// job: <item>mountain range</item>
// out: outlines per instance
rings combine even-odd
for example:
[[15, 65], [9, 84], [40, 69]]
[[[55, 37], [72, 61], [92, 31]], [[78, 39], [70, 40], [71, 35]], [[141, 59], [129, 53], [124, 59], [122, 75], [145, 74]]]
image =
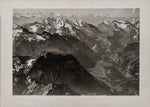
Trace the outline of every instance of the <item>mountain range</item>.
[[[17, 16], [17, 14], [14, 15], [15, 18], [21, 18], [19, 17], [25, 18], [30, 17], [35, 18], [40, 18], [40, 21], [30, 22], [25, 21], [24, 23], [19, 25], [14, 22], [13, 31], [13, 43], [14, 75], [16, 75], [23, 70], [25, 74], [30, 71], [38, 59], [42, 56], [48, 53], [60, 56], [58, 55], [71, 55], [76, 58], [80, 65], [86, 69], [88, 73], [93, 76], [96, 80], [94, 81], [99, 81], [99, 85], [105, 84], [104, 85], [111, 93], [116, 94], [138, 94], [138, 81], [137, 77], [139, 76], [138, 69], [138, 60], [139, 54], [138, 56], [139, 46], [139, 20], [135, 20], [131, 22], [127, 20], [121, 20], [105, 21], [101, 23], [97, 22], [97, 25], [94, 25], [85, 21], [81, 20], [77, 18], [74, 21], [62, 15], [58, 16], [54, 14], [51, 14], [47, 17], [41, 13], [39, 14], [29, 14], [25, 16], [21, 15]], [[83, 88], [77, 87], [72, 83], [71, 87], [73, 91], [78, 90], [83, 90]], [[31, 59], [30, 66], [27, 65], [27, 62]], [[82, 94], [82, 91], [78, 91], [79, 94]], [[131, 71], [127, 70], [127, 68], [131, 68]], [[135, 46], [135, 49], [129, 49]], [[129, 58], [131, 60], [125, 60]], [[136, 87], [130, 87], [134, 85]], [[87, 87], [87, 85], [84, 86]]]

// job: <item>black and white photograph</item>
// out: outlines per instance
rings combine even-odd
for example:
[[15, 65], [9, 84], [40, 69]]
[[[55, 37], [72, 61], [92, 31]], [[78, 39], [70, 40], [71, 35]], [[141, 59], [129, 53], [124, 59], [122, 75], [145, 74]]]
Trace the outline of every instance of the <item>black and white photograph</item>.
[[91, 9], [93, 8], [79, 9], [67, 9], [59, 8], [61, 9], [50, 8], [42, 9], [38, 8], [20, 9], [15, 8], [13, 11], [12, 22], [13, 20], [12, 31], [12, 91], [12, 95], [34, 95], [57, 96], [119, 96], [128, 95], [139, 96], [140, 86], [139, 81], [140, 79], [139, 60], [140, 48], [139, 50], [140, 40], [140, 8], [99, 8]]

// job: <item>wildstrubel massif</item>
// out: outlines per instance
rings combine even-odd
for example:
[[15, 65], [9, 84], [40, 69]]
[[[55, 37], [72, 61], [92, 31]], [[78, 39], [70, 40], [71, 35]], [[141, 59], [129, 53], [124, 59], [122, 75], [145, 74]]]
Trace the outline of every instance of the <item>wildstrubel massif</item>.
[[[138, 95], [139, 85], [139, 20], [134, 20], [133, 22], [125, 21], [119, 21], [115, 20], [111, 22], [105, 21], [96, 25], [93, 25], [84, 21], [77, 19], [73, 21], [64, 16], [56, 16], [53, 14], [47, 17], [42, 15], [40, 16], [32, 15], [31, 19], [39, 16], [42, 20], [29, 23], [19, 24], [14, 23], [13, 30], [13, 93], [19, 95], [17, 94], [34, 95]], [[23, 16], [15, 16], [14, 20], [19, 17], [24, 18]]]

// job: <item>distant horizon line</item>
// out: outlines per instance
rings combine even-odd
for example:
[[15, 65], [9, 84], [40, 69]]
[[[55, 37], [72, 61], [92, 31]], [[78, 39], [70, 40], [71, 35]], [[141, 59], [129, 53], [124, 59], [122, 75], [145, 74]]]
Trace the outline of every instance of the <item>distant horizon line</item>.
[[54, 13], [54, 16], [62, 16], [69, 17], [73, 16], [76, 17], [83, 16], [87, 16], [100, 17], [121, 17], [119, 18], [124, 17], [133, 17], [136, 18], [134, 17], [139, 18], [139, 15], [138, 17], [136, 16], [124, 16], [112, 15], [106, 14], [100, 15], [96, 15], [91, 13], [87, 14], [80, 14], [82, 15], [75, 14], [71, 14], [67, 16], [62, 14], [59, 14], [52, 12], [45, 14], [44, 14], [41, 12], [35, 13], [37, 12], [31, 12], [25, 13], [15, 12], [17, 13], [13, 13], [13, 15], [16, 14], [22, 14], [22, 16], [29, 14], [39, 14], [40, 13], [44, 15], [44, 16], [48, 16], [49, 14], [49, 17], [51, 13]]
[[124, 16], [129, 17], [139, 17], [140, 13], [140, 9], [138, 8], [118, 8], [112, 9], [106, 8], [108, 9], [13, 9], [13, 14], [36, 14], [40, 13], [44, 15], [52, 14], [54, 13], [56, 15], [72, 16], [82, 16], [86, 15], [85, 16], [89, 15], [100, 16], [114, 16], [119, 17], [121, 16], [126, 17]]

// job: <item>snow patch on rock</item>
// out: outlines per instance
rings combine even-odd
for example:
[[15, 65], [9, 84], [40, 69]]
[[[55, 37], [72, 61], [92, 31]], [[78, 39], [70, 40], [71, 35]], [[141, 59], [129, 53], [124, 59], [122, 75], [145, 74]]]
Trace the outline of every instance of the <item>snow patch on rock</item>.
[[36, 60], [37, 59], [29, 59], [31, 60], [27, 60], [26, 63], [27, 66], [30, 67], [32, 66], [32, 62]]
[[38, 28], [37, 25], [32, 25], [34, 26], [30, 26], [29, 29], [33, 32], [37, 32]]
[[93, 51], [97, 52], [98, 50], [97, 49], [97, 45], [95, 44], [92, 48]]
[[45, 41], [46, 39], [38, 35], [36, 35], [36, 39], [37, 41], [41, 41], [41, 40]]

